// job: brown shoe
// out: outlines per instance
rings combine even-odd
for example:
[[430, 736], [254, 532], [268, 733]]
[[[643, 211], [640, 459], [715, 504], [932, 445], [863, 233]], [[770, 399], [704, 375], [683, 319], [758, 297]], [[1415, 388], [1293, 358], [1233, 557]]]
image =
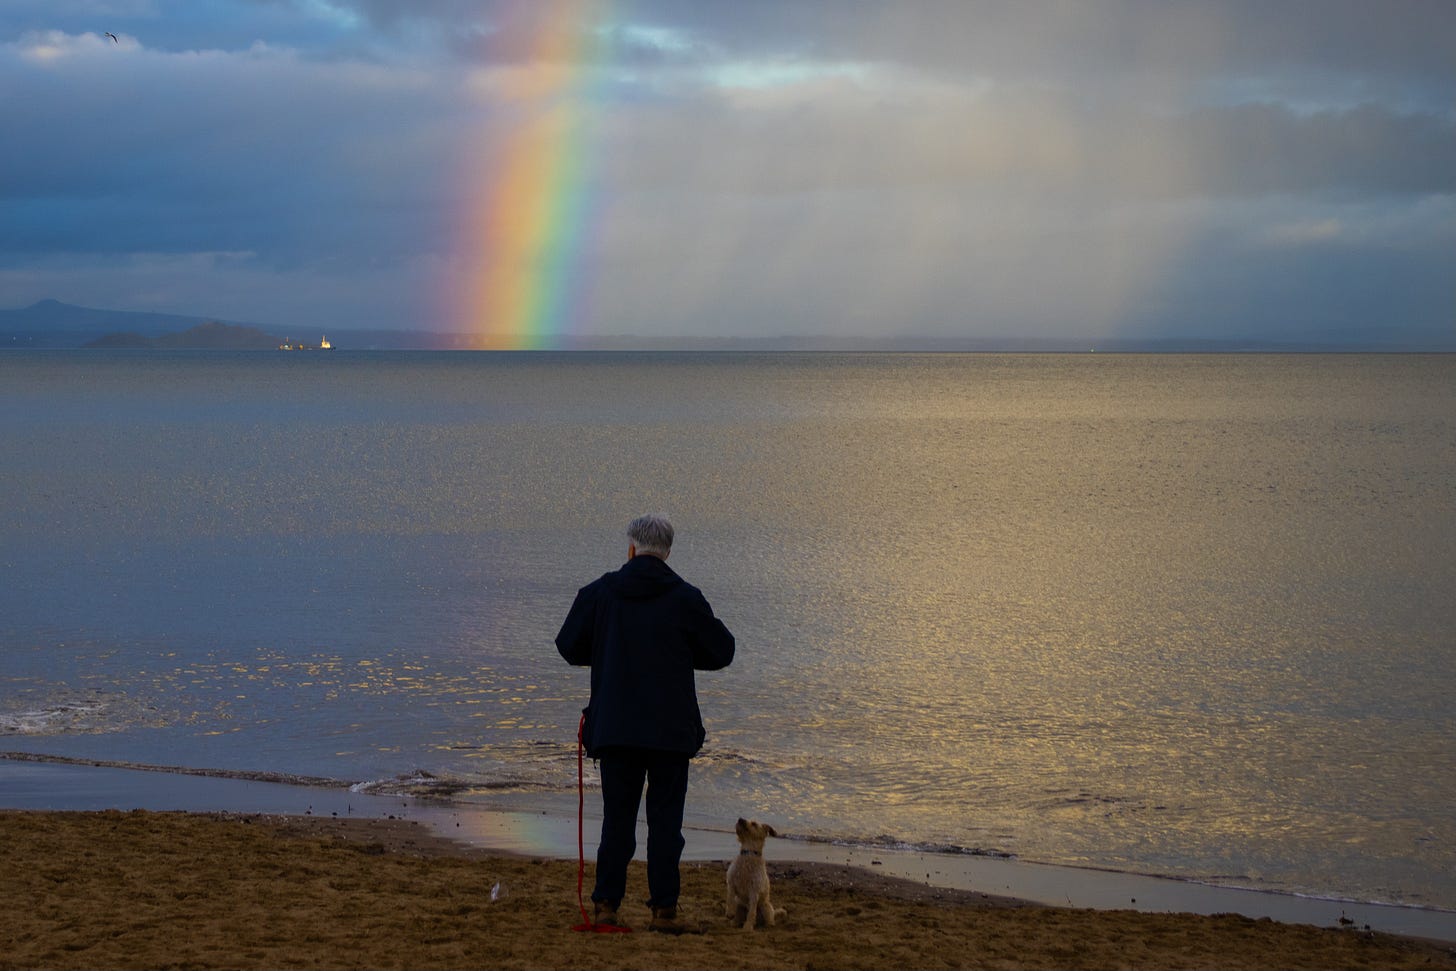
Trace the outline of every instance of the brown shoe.
[[679, 920], [676, 906], [670, 907], [652, 907], [653, 915], [648, 927], [649, 931], [678, 935], [686, 933], [697, 934], [705, 933], [705, 929], [700, 925], [692, 924]]
[[594, 902], [594, 911], [593, 924], [621, 927], [625, 928], [627, 926], [620, 918], [618, 912], [619, 902]]

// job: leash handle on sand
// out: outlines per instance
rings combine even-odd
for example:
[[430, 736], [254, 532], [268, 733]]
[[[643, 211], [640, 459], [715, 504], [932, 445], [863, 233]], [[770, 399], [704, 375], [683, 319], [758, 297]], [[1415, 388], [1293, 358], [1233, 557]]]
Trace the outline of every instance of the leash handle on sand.
[[573, 927], [573, 931], [604, 933], [631, 933], [631, 928], [624, 926], [594, 923], [588, 915], [584, 903], [583, 893], [585, 866], [583, 829], [584, 803], [584, 749], [583, 732], [585, 717], [584, 711], [579, 722], [577, 735], [578, 747], [578, 793], [579, 797], [578, 812], [578, 903], [582, 919], [582, 923]]

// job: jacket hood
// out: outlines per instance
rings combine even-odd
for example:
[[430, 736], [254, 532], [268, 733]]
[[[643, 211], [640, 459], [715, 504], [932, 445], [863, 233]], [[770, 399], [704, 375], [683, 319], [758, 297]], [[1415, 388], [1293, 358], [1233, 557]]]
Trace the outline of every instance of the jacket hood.
[[663, 560], [651, 555], [637, 555], [617, 571], [606, 575], [605, 579], [610, 588], [618, 595], [626, 599], [650, 599], [660, 596], [685, 582], [671, 570]]

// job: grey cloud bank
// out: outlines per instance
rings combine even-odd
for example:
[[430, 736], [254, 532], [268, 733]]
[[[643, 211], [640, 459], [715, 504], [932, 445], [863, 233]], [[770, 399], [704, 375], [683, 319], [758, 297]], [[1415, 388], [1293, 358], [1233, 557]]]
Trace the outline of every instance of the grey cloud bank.
[[464, 242], [483, 219], [478, 199], [518, 141], [523, 84], [559, 56], [525, 44], [543, 16], [578, 25], [597, 58], [580, 110], [585, 133], [578, 166], [591, 199], [577, 239], [590, 288], [573, 335], [673, 337], [1212, 338], [1451, 345], [1456, 326], [1456, 6], [1430, 3], [744, 3], [184, 2], [19, 2], [0, 9], [0, 122], [15, 150], [0, 153], [0, 308], [52, 297], [74, 304], [318, 328], [469, 330], [457, 297], [480, 275], [482, 255]]

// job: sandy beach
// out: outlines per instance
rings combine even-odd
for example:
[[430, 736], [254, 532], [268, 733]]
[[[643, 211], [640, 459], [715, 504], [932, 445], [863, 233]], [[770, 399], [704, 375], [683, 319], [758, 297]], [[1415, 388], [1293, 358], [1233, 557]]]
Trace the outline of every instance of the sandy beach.
[[[0, 812], [0, 968], [954, 968], [1456, 968], [1456, 950], [1444, 945], [1346, 928], [1319, 928], [1227, 915], [1207, 916], [1055, 908], [895, 880], [857, 868], [787, 862], [770, 863], [776, 902], [789, 912], [777, 925], [750, 932], [731, 927], [721, 915], [724, 863], [685, 863], [682, 913], [704, 932], [675, 938], [646, 932], [647, 907], [629, 901], [623, 912], [640, 930], [625, 935], [578, 933], [576, 862], [505, 855], [464, 846], [408, 821], [204, 813]], [[631, 893], [645, 895], [645, 873], [633, 863]]]

